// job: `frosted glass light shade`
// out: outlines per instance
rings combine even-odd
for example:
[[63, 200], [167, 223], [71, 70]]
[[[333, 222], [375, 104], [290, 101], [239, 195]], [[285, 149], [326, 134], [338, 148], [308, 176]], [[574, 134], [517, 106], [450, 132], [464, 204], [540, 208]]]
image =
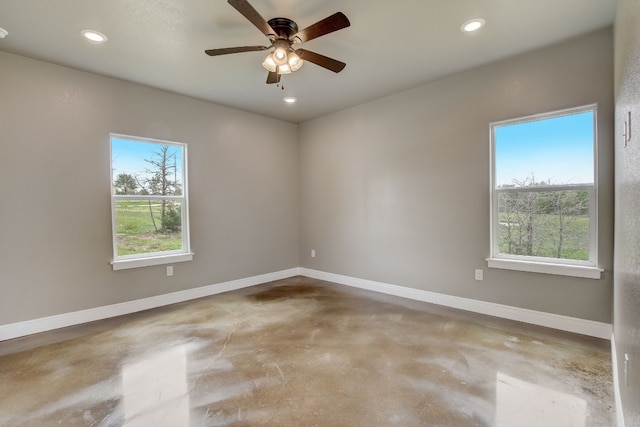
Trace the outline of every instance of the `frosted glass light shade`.
[[287, 63], [287, 51], [281, 48], [275, 48], [277, 49], [273, 52], [273, 56], [274, 62], [278, 65], [282, 65]]
[[286, 64], [280, 65], [278, 67], [278, 74], [290, 74], [292, 71], [291, 66], [290, 68], [289, 64], [285, 63]]
[[288, 65], [290, 66], [291, 70], [292, 71], [296, 71], [301, 68], [304, 62], [295, 52], [291, 52], [288, 56]]
[[277, 66], [277, 65], [274, 60], [272, 54], [270, 53], [265, 59], [262, 64], [263, 67], [270, 72], [276, 72]]

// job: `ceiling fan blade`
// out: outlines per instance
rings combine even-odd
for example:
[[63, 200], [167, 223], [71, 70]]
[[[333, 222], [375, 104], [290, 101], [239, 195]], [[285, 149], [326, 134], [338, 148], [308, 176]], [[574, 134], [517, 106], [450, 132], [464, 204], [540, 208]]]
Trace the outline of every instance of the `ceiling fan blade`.
[[228, 0], [228, 3], [233, 7], [240, 13], [264, 34], [268, 37], [271, 35], [275, 36], [277, 34], [273, 29], [267, 22], [253, 7], [247, 0]]
[[303, 43], [316, 38], [330, 33], [350, 26], [350, 22], [346, 16], [341, 12], [338, 12], [300, 31], [293, 36], [293, 40], [299, 43]]
[[301, 59], [305, 60], [337, 73], [341, 71], [345, 68], [346, 64], [342, 62], [325, 56], [314, 52], [303, 49], [298, 49], [295, 51]]
[[279, 83], [280, 81], [281, 75], [275, 72], [269, 72], [268, 77], [266, 83], [268, 84], [272, 84]]
[[237, 47], [225, 48], [213, 49], [205, 50], [205, 53], [210, 56], [216, 56], [237, 53], [247, 52], [260, 51], [268, 49], [268, 47], [262, 46], [245, 46], [241, 47]]

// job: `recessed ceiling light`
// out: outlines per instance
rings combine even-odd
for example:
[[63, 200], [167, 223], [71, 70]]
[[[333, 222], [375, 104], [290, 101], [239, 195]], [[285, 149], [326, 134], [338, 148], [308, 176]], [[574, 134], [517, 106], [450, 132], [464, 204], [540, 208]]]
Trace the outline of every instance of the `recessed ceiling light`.
[[485, 20], [481, 18], [475, 18], [465, 21], [461, 26], [461, 31], [466, 32], [471, 32], [476, 31], [482, 28], [485, 24]]
[[285, 103], [292, 104], [297, 102], [297, 98], [290, 96], [283, 98], [283, 100]]
[[6, 29], [0, 28], [0, 39], [1, 39], [5, 38], [8, 34], [8, 31], [4, 30]]
[[107, 39], [106, 35], [103, 34], [95, 30], [89, 29], [84, 29], [80, 31], [82, 32], [81, 33], [84, 37], [93, 42], [100, 43], [106, 42], [109, 39]]

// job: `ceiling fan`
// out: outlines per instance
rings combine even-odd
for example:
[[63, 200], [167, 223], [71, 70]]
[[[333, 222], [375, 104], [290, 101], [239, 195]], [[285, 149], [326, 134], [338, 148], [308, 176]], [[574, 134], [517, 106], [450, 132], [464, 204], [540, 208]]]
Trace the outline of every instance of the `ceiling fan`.
[[305, 49], [294, 49], [293, 45], [303, 43], [330, 33], [351, 26], [348, 18], [340, 11], [302, 30], [298, 30], [298, 26], [293, 20], [286, 18], [273, 18], [267, 21], [255, 10], [247, 0], [228, 0], [229, 4], [239, 12], [265, 35], [272, 43], [268, 46], [247, 46], [204, 50], [207, 55], [214, 56], [245, 52], [262, 51], [274, 48], [265, 59], [262, 65], [269, 72], [266, 83], [270, 84], [279, 83], [282, 75], [290, 73], [299, 69], [305, 60], [337, 73], [345, 69], [345, 63]]

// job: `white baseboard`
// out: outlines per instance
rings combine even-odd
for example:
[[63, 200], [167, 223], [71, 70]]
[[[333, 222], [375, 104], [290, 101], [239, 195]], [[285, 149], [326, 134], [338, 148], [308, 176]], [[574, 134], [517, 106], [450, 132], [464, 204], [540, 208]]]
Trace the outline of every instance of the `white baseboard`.
[[617, 427], [625, 427], [625, 423], [624, 419], [623, 410], [620, 393], [620, 389], [619, 376], [617, 352], [615, 340], [615, 334], [612, 332], [611, 339], [612, 367], [613, 369], [614, 393], [615, 399]]
[[0, 326], [0, 341], [11, 339], [70, 326], [123, 315], [217, 294], [299, 275], [415, 300], [523, 322], [610, 340], [612, 328], [610, 324], [481, 301], [431, 292], [427, 291], [303, 268], [293, 268], [287, 270], [190, 289], [152, 297], [84, 310], [41, 318]]
[[186, 290], [105, 306], [41, 318], [5, 325], [0, 325], [0, 341], [11, 339], [33, 334], [85, 323], [123, 315], [150, 309], [199, 298], [226, 292], [299, 275], [299, 268], [292, 269], [250, 277]]
[[561, 330], [611, 340], [612, 328], [611, 324], [515, 307], [432, 292], [368, 280], [319, 271], [300, 267], [300, 274], [304, 276], [401, 297], [498, 317]]

